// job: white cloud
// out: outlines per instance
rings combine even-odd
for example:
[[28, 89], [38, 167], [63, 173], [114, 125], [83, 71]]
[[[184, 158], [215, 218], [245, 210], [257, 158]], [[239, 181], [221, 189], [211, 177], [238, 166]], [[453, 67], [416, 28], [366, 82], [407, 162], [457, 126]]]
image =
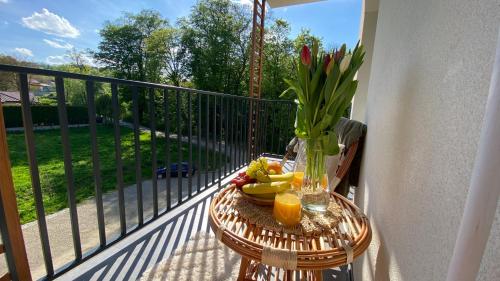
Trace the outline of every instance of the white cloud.
[[[73, 48], [73, 45], [64, 41], [64, 40], [57, 39], [53, 39], [56, 41], [54, 41], [47, 39], [43, 39], [43, 41], [52, 47], [62, 49], [69, 49]], [[59, 42], [56, 42], [57, 41]]]
[[75, 38], [80, 35], [80, 31], [70, 24], [70, 22], [65, 18], [55, 14], [44, 8], [40, 13], [35, 12], [29, 17], [23, 17], [22, 20], [23, 24], [28, 28], [44, 32], [44, 33], [54, 35], [61, 37]]
[[[52, 65], [57, 65], [73, 63], [71, 57], [67, 54], [63, 55], [49, 56], [46, 59], [46, 63]], [[82, 54], [82, 58], [81, 58], [84, 65], [87, 65], [95, 67], [99, 66], [99, 65], [92, 57], [87, 54]]]
[[48, 56], [46, 59], [46, 63], [52, 65], [56, 65], [65, 64], [70, 62], [69, 56], [67, 55], [61, 55], [57, 56]]
[[15, 48], [14, 50], [22, 55], [32, 57], [33, 55], [32, 51], [30, 49], [24, 48]]
[[89, 65], [94, 67], [98, 67], [101, 66], [91, 55], [87, 54], [83, 54], [83, 56], [82, 58], [84, 62], [84, 64]]
[[9, 2], [8, 0], [0, 0], [0, 3], [4, 3], [5, 4]]

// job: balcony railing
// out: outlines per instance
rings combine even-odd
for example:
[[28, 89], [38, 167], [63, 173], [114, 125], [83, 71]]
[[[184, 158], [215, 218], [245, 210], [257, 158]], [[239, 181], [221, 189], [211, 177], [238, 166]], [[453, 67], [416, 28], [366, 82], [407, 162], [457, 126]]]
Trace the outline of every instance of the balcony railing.
[[[17, 73], [21, 103], [24, 133], [37, 221], [46, 274], [46, 278], [50, 279], [58, 276], [105, 249], [210, 187], [216, 185], [221, 186], [221, 180], [245, 165], [252, 158], [265, 153], [279, 155], [284, 154], [285, 146], [292, 136], [295, 105], [292, 101], [258, 99], [166, 85], [135, 81], [0, 64], [0, 71]], [[53, 77], [55, 83], [61, 146], [71, 227], [72, 244], [75, 258], [64, 266], [55, 268], [48, 232], [41, 184], [35, 134], [37, 127], [32, 118], [28, 75]], [[91, 153], [91, 161], [99, 238], [99, 246], [89, 250], [82, 250], [81, 235], [78, 220], [74, 165], [70, 140], [71, 131], [68, 119], [67, 105], [68, 101], [65, 86], [66, 79], [76, 79], [85, 85]], [[119, 233], [115, 239], [109, 239], [106, 232], [103, 204], [103, 181], [101, 173], [101, 157], [99, 153], [98, 130], [100, 120], [104, 120], [113, 128], [116, 187], [118, 197]], [[125, 187], [121, 132], [124, 126], [130, 126], [133, 131], [133, 143], [135, 184], [137, 201], [137, 224], [132, 225], [126, 220], [124, 192]], [[111, 100], [109, 114], [100, 117], [96, 112], [97, 85], [111, 88]], [[143, 201], [143, 180], [152, 180], [152, 215], [146, 216]], [[143, 160], [140, 136], [142, 131], [150, 131], [150, 161]], [[158, 189], [158, 170], [164, 167], [166, 197], [160, 199]], [[187, 183], [172, 179], [172, 164], [177, 164], [177, 179], [187, 176]], [[131, 101], [129, 108], [120, 107], [123, 101]], [[148, 166], [151, 174], [143, 175], [144, 165]], [[8, 262], [10, 272], [15, 272], [14, 263]], [[187, 157], [183, 157], [183, 145], [187, 145]], [[176, 160], [172, 160], [172, 148], [177, 152]], [[13, 259], [12, 253], [6, 252], [8, 261]], [[163, 209], [158, 202], [163, 200], [167, 201]], [[187, 173], [180, 168], [184, 163]], [[193, 169], [201, 170], [193, 175]], [[161, 145], [164, 153], [159, 155]], [[3, 239], [4, 243], [9, 243], [8, 239]], [[128, 109], [132, 112], [127, 116]], [[0, 226], [6, 227], [4, 222]]]

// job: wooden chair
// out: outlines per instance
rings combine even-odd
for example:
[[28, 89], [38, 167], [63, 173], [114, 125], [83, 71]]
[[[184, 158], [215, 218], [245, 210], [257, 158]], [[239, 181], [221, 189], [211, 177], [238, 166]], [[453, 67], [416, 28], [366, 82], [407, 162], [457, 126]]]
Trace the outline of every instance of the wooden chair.
[[331, 190], [337, 192], [347, 198], [348, 190], [345, 192], [336, 189], [342, 181], [345, 180], [349, 170], [358, 150], [358, 146], [360, 141], [358, 140], [351, 144], [351, 146], [346, 150], [342, 154], [339, 161], [339, 164], [336, 171], [336, 175], [333, 180], [333, 182], [330, 186]]

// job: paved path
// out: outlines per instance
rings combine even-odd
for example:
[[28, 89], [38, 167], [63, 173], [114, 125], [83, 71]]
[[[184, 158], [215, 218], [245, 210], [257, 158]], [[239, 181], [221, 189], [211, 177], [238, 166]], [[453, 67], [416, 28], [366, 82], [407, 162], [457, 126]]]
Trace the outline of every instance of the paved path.
[[[124, 121], [120, 121], [120, 125], [124, 127], [126, 127], [130, 129], [134, 129], [133, 124]], [[151, 133], [151, 131], [149, 127], [143, 126], [139, 126], [139, 130], [142, 132], [147, 132]], [[192, 145], [198, 145], [197, 136], [193, 134], [191, 141]], [[165, 137], [165, 132], [157, 129], [156, 132], [156, 136], [159, 137]], [[207, 145], [207, 143], [204, 137], [203, 138], [202, 136], [201, 141], [199, 146], [203, 148]], [[170, 135], [169, 133], [169, 138], [176, 141], [178, 139], [178, 135], [177, 134], [171, 133]], [[185, 143], [189, 143], [189, 139], [188, 136], [181, 136], [181, 142]], [[213, 150], [213, 140], [209, 138], [208, 142], [208, 147]], [[221, 151], [224, 151], [225, 147], [225, 142], [223, 139], [220, 143], [221, 143]], [[219, 150], [219, 142], [216, 142], [215, 146], [215, 150], [218, 151]], [[234, 145], [234, 149], [238, 149], [238, 145]], [[231, 144], [228, 144], [228, 149], [230, 149]], [[242, 143], [242, 145], [246, 145], [246, 143]]]

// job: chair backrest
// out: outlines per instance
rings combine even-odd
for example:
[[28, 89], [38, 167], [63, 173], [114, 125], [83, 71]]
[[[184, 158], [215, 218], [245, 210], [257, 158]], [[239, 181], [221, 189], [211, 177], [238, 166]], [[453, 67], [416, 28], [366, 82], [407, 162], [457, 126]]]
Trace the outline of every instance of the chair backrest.
[[331, 188], [336, 192], [346, 197], [347, 197], [351, 185], [357, 185], [359, 170], [360, 160], [362, 152], [363, 140], [366, 134], [367, 129], [366, 125], [358, 121], [345, 118], [341, 118], [335, 127], [335, 131], [338, 137], [339, 143], [344, 144], [347, 149], [343, 153], [340, 164], [337, 170], [336, 176], [338, 179], [334, 188]]
[[349, 148], [346, 148], [346, 151], [342, 154], [340, 158], [338, 167], [337, 168], [336, 175], [333, 182], [330, 186], [333, 192], [334, 190], [335, 192], [336, 187], [344, 180], [355, 157], [358, 150], [358, 147], [359, 141], [354, 141]]

